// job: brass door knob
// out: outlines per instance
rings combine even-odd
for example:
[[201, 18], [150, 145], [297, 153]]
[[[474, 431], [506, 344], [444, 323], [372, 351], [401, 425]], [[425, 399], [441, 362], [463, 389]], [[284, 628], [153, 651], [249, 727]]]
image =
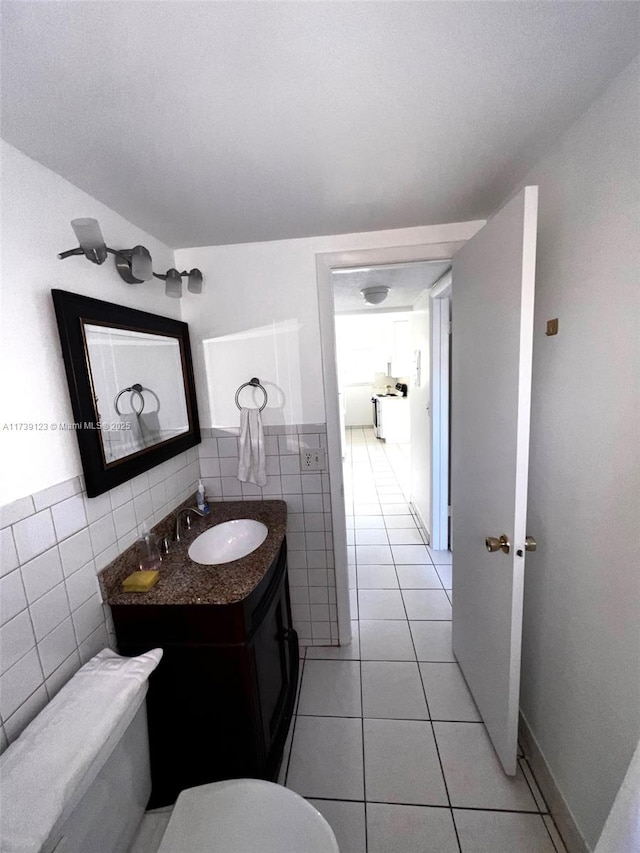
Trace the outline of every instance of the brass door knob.
[[503, 534], [499, 538], [493, 537], [487, 537], [485, 540], [485, 546], [488, 552], [492, 553], [499, 551], [499, 550], [508, 555], [510, 551], [510, 543], [507, 535]]
[[536, 551], [537, 547], [536, 539], [528, 535], [525, 539], [525, 551], [530, 552]]

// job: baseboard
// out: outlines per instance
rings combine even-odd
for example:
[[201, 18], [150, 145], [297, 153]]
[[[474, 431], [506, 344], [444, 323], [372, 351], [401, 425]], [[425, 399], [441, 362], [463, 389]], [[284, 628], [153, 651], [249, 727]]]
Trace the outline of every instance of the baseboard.
[[424, 519], [419, 511], [413, 502], [409, 500], [409, 505], [412, 513], [417, 519], [423, 531], [427, 538], [428, 545], [431, 541], [431, 536], [430, 531]]
[[591, 853], [590, 849], [578, 827], [572, 813], [559, 788], [548, 764], [524, 715], [520, 711], [519, 720], [519, 742], [531, 767], [536, 781], [547, 803], [551, 815], [567, 849], [568, 853]]

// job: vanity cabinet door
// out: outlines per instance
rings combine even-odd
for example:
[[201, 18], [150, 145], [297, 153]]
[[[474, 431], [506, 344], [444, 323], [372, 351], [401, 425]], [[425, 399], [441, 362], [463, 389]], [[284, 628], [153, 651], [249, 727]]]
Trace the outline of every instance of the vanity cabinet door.
[[291, 693], [295, 689], [298, 667], [298, 646], [297, 635], [291, 626], [288, 582], [285, 576], [252, 640], [252, 650], [256, 673], [258, 700], [263, 737], [267, 774], [274, 769], [270, 766], [280, 754], [279, 743], [286, 735], [292, 708]]

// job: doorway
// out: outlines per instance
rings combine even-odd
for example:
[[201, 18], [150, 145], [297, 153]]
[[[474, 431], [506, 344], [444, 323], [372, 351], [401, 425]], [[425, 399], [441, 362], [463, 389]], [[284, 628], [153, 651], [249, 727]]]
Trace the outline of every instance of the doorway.
[[[316, 258], [324, 385], [328, 446], [328, 464], [330, 476], [332, 516], [334, 535], [335, 569], [338, 612], [339, 641], [342, 646], [351, 641], [351, 613], [349, 603], [349, 586], [344, 494], [343, 459], [343, 445], [337, 362], [336, 336], [334, 323], [335, 309], [332, 274], [336, 270], [354, 271], [364, 268], [419, 264], [427, 262], [440, 264], [437, 274], [422, 286], [422, 292], [438, 280], [449, 266], [451, 257], [465, 242], [458, 241], [420, 246], [392, 247], [336, 253], [318, 254]], [[430, 353], [427, 349], [423, 354], [423, 369], [428, 377]], [[430, 456], [428, 432], [425, 437], [426, 457]], [[415, 364], [411, 364], [409, 381], [415, 370]]]

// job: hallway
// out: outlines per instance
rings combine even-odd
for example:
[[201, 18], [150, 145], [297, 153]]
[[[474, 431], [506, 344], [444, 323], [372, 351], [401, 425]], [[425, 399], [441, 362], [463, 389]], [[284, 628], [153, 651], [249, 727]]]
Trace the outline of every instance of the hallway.
[[515, 778], [504, 776], [451, 650], [451, 553], [432, 551], [425, 543], [405, 496], [410, 461], [404, 446], [382, 444], [369, 429], [347, 429], [347, 451], [344, 471], [354, 643], [344, 648], [315, 647], [302, 650], [301, 683], [295, 716], [279, 780], [311, 801], [333, 826], [342, 853], [549, 853], [565, 850], [524, 758]]

